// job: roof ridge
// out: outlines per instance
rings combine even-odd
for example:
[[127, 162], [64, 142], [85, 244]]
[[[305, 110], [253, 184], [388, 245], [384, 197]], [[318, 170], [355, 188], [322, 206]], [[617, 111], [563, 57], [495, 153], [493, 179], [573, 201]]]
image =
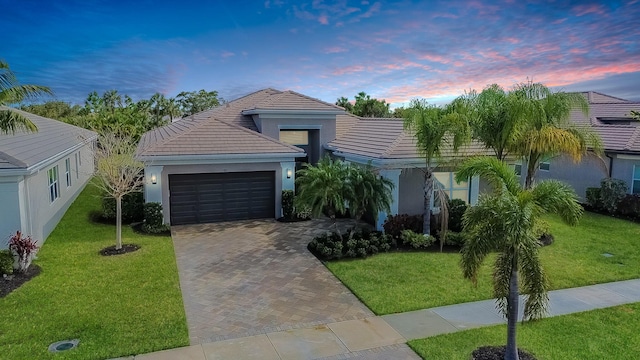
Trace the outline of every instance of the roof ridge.
[[634, 144], [640, 135], [640, 127], [636, 127], [636, 128], [633, 133], [630, 137], [628, 141], [626, 143], [624, 149], [627, 150], [631, 150]]
[[[181, 133], [176, 135], [175, 137], [170, 137], [164, 138], [160, 141], [155, 142], [147, 146], [140, 149], [140, 153], [158, 146], [161, 146], [174, 139], [180, 137], [186, 133], [189, 133], [202, 124], [206, 123], [206, 121], [193, 119], [193, 114], [186, 118], [182, 118], [180, 121], [162, 126], [151, 131], [156, 132], [162, 131], [162, 129], [168, 128], [174, 125], [173, 128], [178, 128], [182, 126]], [[148, 136], [146, 135], [152, 132], [147, 132], [142, 136]], [[189, 122], [189, 124], [184, 124], [184, 122]], [[214, 118], [212, 117], [205, 120]]]
[[15, 166], [22, 167], [27, 167], [26, 163], [10, 155], [3, 151], [0, 151], [0, 159], [3, 159]]
[[406, 131], [403, 129], [387, 148], [382, 153], [382, 157], [385, 157], [391, 155], [391, 154], [397, 147], [401, 142], [407, 135]]
[[[587, 93], [591, 93], [598, 94], [603, 96], [612, 98], [620, 100], [625, 102], [629, 102], [629, 100], [625, 99], [615, 96], [606, 94], [596, 91], [587, 91]], [[600, 102], [598, 103], [602, 103], [604, 102]], [[591, 102], [590, 99], [589, 102]], [[612, 102], [615, 103], [617, 102]]]
[[284, 143], [269, 136], [263, 134], [244, 127], [239, 125], [235, 124], [219, 119], [215, 118], [210, 118], [213, 120], [227, 125], [233, 128], [241, 130], [245, 132], [265, 139], [280, 145], [283, 145], [293, 150], [299, 151], [303, 149]]
[[335, 104], [324, 101], [317, 98], [316, 98], [303, 94], [297, 92], [292, 90], [287, 90], [282, 93], [284, 93], [289, 92], [287, 93], [295, 94], [302, 97], [310, 100], [317, 101], [335, 108], [338, 109], [343, 110], [345, 109]]

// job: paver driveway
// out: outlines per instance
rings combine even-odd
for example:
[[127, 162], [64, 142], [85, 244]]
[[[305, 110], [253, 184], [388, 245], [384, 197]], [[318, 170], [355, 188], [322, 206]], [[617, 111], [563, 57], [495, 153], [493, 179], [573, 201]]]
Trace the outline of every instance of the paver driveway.
[[191, 344], [196, 344], [289, 329], [301, 328], [345, 320], [362, 319], [374, 315], [306, 249], [308, 242], [316, 235], [328, 231], [330, 224], [328, 219], [317, 219], [312, 221], [293, 223], [280, 223], [273, 220], [257, 220], [211, 224], [172, 226], [172, 234], [176, 255]]

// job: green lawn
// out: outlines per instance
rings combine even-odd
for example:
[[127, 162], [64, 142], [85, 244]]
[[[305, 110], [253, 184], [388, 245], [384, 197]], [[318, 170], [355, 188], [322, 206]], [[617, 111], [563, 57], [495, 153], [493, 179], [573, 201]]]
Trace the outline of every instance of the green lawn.
[[[636, 333], [640, 325], [640, 303], [550, 318], [518, 325], [518, 346], [534, 354], [540, 360], [579, 359], [637, 359], [640, 355], [640, 336]], [[500, 325], [438, 336], [430, 338], [410, 341], [409, 345], [425, 359], [445, 360], [450, 359], [469, 359], [472, 351], [480, 346], [491, 345], [503, 346], [506, 342], [506, 326]]]
[[[74, 203], [39, 252], [35, 263], [42, 267], [42, 273], [0, 301], [2, 312], [0, 320], [0, 359], [104, 359], [188, 345], [188, 334], [171, 238], [136, 235], [129, 227], [123, 227], [123, 242], [139, 244], [141, 249], [132, 253], [110, 257], [99, 256], [99, 250], [115, 243], [115, 226], [92, 223], [89, 219], [89, 212], [100, 208], [98, 192], [94, 187], [88, 186]], [[51, 342], [67, 339], [80, 339], [78, 349], [54, 355], [46, 351]]]
[[[366, 259], [338, 261], [326, 263], [328, 268], [377, 314], [386, 314], [492, 298], [491, 271], [492, 258], [485, 262], [476, 288], [467, 280], [463, 279], [459, 263], [460, 255], [456, 253], [422, 252], [380, 254]], [[575, 287], [640, 277], [640, 224], [590, 213], [586, 213], [577, 227], [566, 226], [556, 217], [546, 218], [556, 239], [555, 243], [540, 250], [541, 259], [550, 279], [552, 289]], [[603, 257], [602, 253], [611, 253], [614, 257]]]

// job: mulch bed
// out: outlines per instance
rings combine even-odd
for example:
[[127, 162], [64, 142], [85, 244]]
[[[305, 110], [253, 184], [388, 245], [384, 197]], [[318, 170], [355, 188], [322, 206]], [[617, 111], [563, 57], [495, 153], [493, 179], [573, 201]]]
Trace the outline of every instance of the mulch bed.
[[[504, 360], [506, 346], [485, 346], [477, 349], [473, 351], [472, 356], [472, 360]], [[518, 349], [519, 360], [538, 360], [533, 355], [521, 349]]]
[[300, 217], [290, 218], [281, 217], [276, 219], [278, 222], [289, 223], [297, 222], [308, 221], [312, 219], [310, 218], [298, 218]]
[[6, 277], [0, 277], [0, 299], [6, 296], [14, 290], [18, 288], [31, 279], [41, 273], [41, 269], [38, 265], [32, 264], [25, 273], [15, 272], [11, 275], [7, 275]]
[[115, 245], [111, 246], [108, 247], [101, 250], [100, 253], [103, 256], [111, 256], [124, 254], [136, 251], [141, 247], [135, 244], [123, 244], [121, 248], [117, 250]]

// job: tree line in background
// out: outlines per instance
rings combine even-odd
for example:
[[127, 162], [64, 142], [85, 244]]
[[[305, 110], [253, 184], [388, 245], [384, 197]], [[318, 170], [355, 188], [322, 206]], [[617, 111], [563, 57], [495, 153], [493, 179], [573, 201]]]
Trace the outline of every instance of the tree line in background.
[[181, 92], [174, 98], [169, 98], [160, 93], [156, 93], [148, 99], [134, 101], [130, 96], [121, 94], [116, 90], [105, 91], [101, 96], [95, 91], [89, 94], [83, 106], [75, 105], [62, 101], [48, 101], [41, 104], [22, 105], [20, 109], [34, 114], [63, 121], [67, 123], [95, 131], [99, 133], [112, 133], [133, 138], [134, 140], [138, 140], [142, 134], [152, 129], [165, 125], [178, 118], [185, 117], [218, 106], [225, 101], [219, 96], [217, 91], [205, 91]]

